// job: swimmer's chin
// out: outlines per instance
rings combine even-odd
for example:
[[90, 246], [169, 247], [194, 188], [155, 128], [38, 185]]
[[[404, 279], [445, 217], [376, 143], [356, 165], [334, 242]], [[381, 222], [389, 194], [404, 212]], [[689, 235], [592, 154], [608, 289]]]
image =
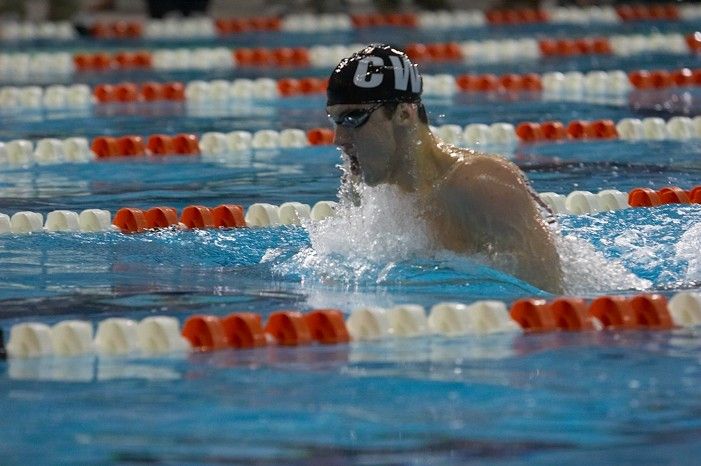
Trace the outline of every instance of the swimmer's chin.
[[371, 187], [375, 187], [383, 183], [383, 180], [373, 179], [368, 177], [365, 173], [361, 171], [360, 176], [362, 180], [365, 185]]

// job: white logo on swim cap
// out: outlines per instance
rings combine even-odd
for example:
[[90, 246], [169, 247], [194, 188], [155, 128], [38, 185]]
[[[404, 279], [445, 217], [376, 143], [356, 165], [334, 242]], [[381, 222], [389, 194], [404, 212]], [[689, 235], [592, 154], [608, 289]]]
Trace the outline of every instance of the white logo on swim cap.
[[[406, 57], [389, 56], [394, 72], [394, 89], [399, 90], [406, 91], [411, 82], [411, 92], [418, 93], [421, 91], [421, 81], [417, 67], [413, 66]], [[379, 86], [382, 82], [384, 78], [384, 74], [380, 72], [372, 73], [368, 73], [370, 64], [380, 67], [386, 65], [381, 57], [373, 56], [369, 55], [359, 60], [353, 80], [354, 85], [363, 88], [374, 88]]]
[[382, 58], [374, 56], [367, 56], [359, 61], [353, 80], [355, 85], [362, 88], [373, 88], [379, 86], [383, 79], [383, 73], [368, 73], [368, 68], [370, 64], [377, 66], [383, 66], [384, 64]]
[[411, 81], [411, 92], [417, 93], [420, 92], [420, 80], [417, 68], [411, 64], [407, 58], [395, 56], [389, 56], [393, 66], [395, 78], [395, 89], [406, 91], [408, 86], [409, 81]]

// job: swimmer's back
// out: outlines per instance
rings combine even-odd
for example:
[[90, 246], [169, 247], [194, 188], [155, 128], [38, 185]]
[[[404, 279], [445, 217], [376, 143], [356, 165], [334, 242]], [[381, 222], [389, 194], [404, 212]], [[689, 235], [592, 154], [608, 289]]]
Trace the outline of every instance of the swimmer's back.
[[556, 291], [560, 289], [559, 257], [555, 248], [554, 239], [542, 216], [537, 198], [520, 169], [516, 165], [502, 157], [484, 154], [466, 150], [457, 152], [451, 150], [449, 155], [456, 160], [449, 169], [437, 195], [441, 197], [447, 208], [441, 215], [444, 230], [440, 235], [445, 246], [451, 249], [464, 251], [485, 250], [515, 258], [517, 275], [545, 289]]

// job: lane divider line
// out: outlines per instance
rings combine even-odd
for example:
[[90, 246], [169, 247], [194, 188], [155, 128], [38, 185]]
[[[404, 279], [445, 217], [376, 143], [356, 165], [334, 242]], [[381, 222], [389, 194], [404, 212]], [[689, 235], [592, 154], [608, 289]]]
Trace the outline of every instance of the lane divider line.
[[[649, 5], [632, 4], [612, 6], [534, 8], [504, 8], [483, 10], [462, 10], [413, 13], [323, 14], [294, 14], [283, 16], [224, 17], [216, 18], [170, 18], [163, 20], [133, 21], [125, 20], [95, 21], [90, 25], [89, 32], [92, 37], [100, 39], [132, 39], [143, 38], [162, 39], [205, 38], [224, 37], [237, 34], [268, 32], [345, 32], [370, 28], [387, 27], [430, 30], [495, 27], [528, 24], [617, 24], [640, 21], [690, 21], [701, 17], [701, 9], [695, 5], [675, 5], [671, 4]], [[69, 39], [75, 37], [75, 33], [69, 23], [17, 23], [3, 29], [1, 37], [8, 40], [26, 40], [41, 38]]]
[[[90, 89], [86, 85], [16, 86], [0, 86], [0, 108], [17, 108], [54, 110], [70, 108], [84, 109], [96, 104], [171, 102], [186, 102], [190, 104], [206, 104], [239, 101], [261, 100], [268, 101], [291, 97], [324, 94], [326, 90], [328, 80], [324, 78], [305, 77], [272, 79], [268, 78], [249, 79], [243, 78], [231, 80], [216, 79], [211, 81], [195, 80], [188, 82], [171, 81], [162, 83], [151, 81], [140, 83], [128, 82], [97, 84]], [[680, 68], [672, 70], [634, 70], [627, 73], [621, 70], [578, 72], [580, 71], [517, 74], [511, 73], [501, 75], [489, 74], [423, 74], [423, 95], [427, 97], [449, 97], [461, 92], [478, 93], [542, 93], [546, 98], [579, 99], [585, 96], [596, 97], [626, 96], [631, 90], [659, 90], [668, 88], [697, 86], [701, 85], [701, 69]]]
[[[140, 69], [153, 70], [222, 70], [240, 67], [254, 67], [327, 68], [335, 66], [342, 59], [363, 48], [364, 44], [344, 45], [318, 45], [307, 47], [245, 48], [229, 49], [225, 47], [164, 49], [107, 52], [101, 51], [88, 53], [44, 52], [33, 54], [20, 52], [0, 54], [0, 71], [15, 80], [47, 75], [47, 68], [55, 75], [69, 75], [75, 72], [99, 72]], [[693, 31], [687, 33], [660, 33], [568, 38], [541, 39], [527, 38], [435, 43], [405, 43], [407, 54], [414, 60], [420, 63], [451, 61], [469, 63], [504, 63], [541, 60], [586, 55], [604, 55], [627, 56], [651, 53], [660, 53], [685, 56], [701, 53], [701, 32]]]
[[[42, 213], [27, 211], [16, 212], [11, 216], [0, 212], [0, 234], [25, 234], [43, 232], [89, 232], [120, 231], [124, 233], [135, 233], [164, 228], [187, 229], [266, 227], [282, 225], [300, 225], [306, 220], [319, 221], [334, 216], [338, 205], [332, 201], [319, 201], [312, 207], [307, 204], [292, 201], [283, 203], [279, 206], [267, 203], [253, 203], [246, 210], [238, 204], [224, 204], [211, 208], [199, 205], [186, 205], [179, 217], [176, 208], [165, 206], [157, 206], [144, 210], [132, 207], [118, 209], [113, 220], [110, 211], [99, 209], [87, 209], [79, 213], [68, 210], [55, 210], [48, 213], [45, 222]], [[685, 190], [676, 186], [663, 187], [656, 191], [645, 187], [634, 188], [627, 193], [614, 189], [605, 189], [596, 194], [588, 191], [577, 190], [565, 195], [552, 192], [538, 193], [539, 197], [556, 214], [579, 215], [625, 209], [631, 207], [655, 207], [667, 204], [701, 204], [701, 185]]]
[[[32, 141], [21, 139], [0, 143], [0, 166], [27, 167], [35, 163], [43, 165], [66, 163], [87, 162], [96, 158], [128, 156], [198, 155], [209, 156], [220, 156], [261, 149], [300, 148], [312, 145], [329, 145], [333, 143], [334, 131], [328, 128], [312, 128], [307, 131], [291, 128], [280, 131], [262, 129], [253, 133], [245, 131], [233, 131], [229, 133], [209, 132], [200, 135], [182, 133], [174, 135], [156, 134], [147, 136], [146, 140], [140, 135], [108, 136], [97, 136], [89, 144], [85, 137], [71, 137], [63, 140], [48, 138], [38, 140], [35, 147]], [[520, 122], [515, 127], [509, 123], [497, 122], [490, 125], [475, 123], [464, 126], [449, 124], [431, 128], [434, 134], [449, 144], [491, 152], [512, 152], [518, 144], [613, 140], [636, 141], [653, 140], [691, 141], [701, 138], [701, 117], [674, 117], [667, 121], [657, 117], [649, 117], [641, 120], [636, 118], [624, 118], [616, 123], [609, 119], [535, 122]]]
[[103, 356], [155, 355], [191, 351], [205, 352], [229, 349], [242, 350], [276, 345], [293, 347], [313, 344], [332, 345], [355, 342], [424, 337], [452, 338], [510, 332], [537, 333], [551, 332], [638, 331], [667, 331], [680, 327], [690, 328], [701, 325], [701, 293], [685, 291], [674, 294], [669, 301], [663, 295], [645, 293], [632, 296], [604, 295], [589, 301], [575, 297], [558, 297], [549, 301], [542, 299], [519, 299], [509, 307], [502, 301], [479, 301], [469, 304], [454, 302], [440, 302], [432, 307], [428, 316], [422, 306], [414, 304], [399, 305], [389, 309], [378, 307], [364, 307], [353, 309], [345, 320], [340, 309], [315, 309], [304, 313], [294, 310], [273, 311], [263, 325], [261, 315], [251, 312], [234, 312], [223, 317], [197, 314], [186, 318], [181, 329], [178, 319], [165, 316], [150, 316], [138, 322], [125, 318], [107, 318], [97, 323], [97, 332], [93, 335], [93, 323], [81, 320], [64, 320], [51, 326], [38, 322], [17, 323], [11, 327], [9, 340], [5, 346], [0, 336], [0, 347], [5, 347], [9, 358], [70, 357], [94, 353]]

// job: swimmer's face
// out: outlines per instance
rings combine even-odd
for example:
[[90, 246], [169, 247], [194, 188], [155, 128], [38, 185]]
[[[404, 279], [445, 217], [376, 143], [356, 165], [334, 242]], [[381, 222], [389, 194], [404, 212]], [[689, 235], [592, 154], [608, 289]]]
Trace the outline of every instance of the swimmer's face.
[[389, 172], [389, 159], [394, 149], [391, 145], [393, 138], [392, 122], [382, 109], [383, 104], [351, 104], [327, 106], [328, 115], [335, 125], [335, 133], [334, 142], [349, 158], [351, 173], [362, 178], [367, 185], [374, 186], [388, 180]]

